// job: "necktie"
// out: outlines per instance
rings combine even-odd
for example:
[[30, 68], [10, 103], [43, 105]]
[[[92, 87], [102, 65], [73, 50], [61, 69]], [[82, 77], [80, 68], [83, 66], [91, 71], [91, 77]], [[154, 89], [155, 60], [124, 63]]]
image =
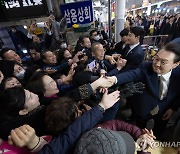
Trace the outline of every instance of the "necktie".
[[107, 67], [105, 65], [103, 60], [99, 62], [101, 69], [105, 69], [103, 70], [107, 71]]
[[130, 49], [129, 44], [126, 48], [126, 49], [125, 53], [126, 51], [125, 56], [129, 55], [128, 54]]
[[121, 57], [124, 58], [127, 56], [128, 52], [130, 49], [129, 45], [126, 45], [122, 50], [121, 54], [122, 53]]
[[168, 88], [165, 80], [162, 75], [161, 77], [160, 75], [159, 80], [159, 97], [161, 101], [165, 96], [166, 98], [167, 92], [167, 88]]

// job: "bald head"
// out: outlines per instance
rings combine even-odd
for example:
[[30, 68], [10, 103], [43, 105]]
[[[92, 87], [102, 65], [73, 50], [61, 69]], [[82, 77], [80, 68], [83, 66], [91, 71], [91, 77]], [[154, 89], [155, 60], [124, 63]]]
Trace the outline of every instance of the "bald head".
[[96, 43], [93, 43], [91, 48], [92, 50], [92, 55], [98, 60], [103, 60], [104, 58], [104, 56], [105, 52], [102, 44], [98, 42], [94, 42]]

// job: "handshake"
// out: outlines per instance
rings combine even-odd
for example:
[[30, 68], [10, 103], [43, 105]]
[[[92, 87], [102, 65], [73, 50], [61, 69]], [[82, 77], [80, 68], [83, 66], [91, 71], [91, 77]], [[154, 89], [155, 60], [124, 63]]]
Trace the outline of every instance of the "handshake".
[[[122, 87], [118, 87], [112, 88], [107, 91], [111, 92], [117, 90], [121, 91], [120, 92], [120, 97], [124, 98], [129, 97], [136, 93], [140, 93], [139, 94], [143, 93], [143, 89], [145, 88], [145, 84], [144, 84], [141, 82], [135, 83], [131, 82], [126, 84]], [[108, 77], [104, 76], [106, 77], [101, 76], [101, 77], [92, 83], [91, 84], [91, 85], [93, 89], [93, 90], [100, 89], [100, 93], [104, 93], [105, 90], [103, 89], [108, 88], [109, 88], [113, 86], [115, 83], [115, 77]]]

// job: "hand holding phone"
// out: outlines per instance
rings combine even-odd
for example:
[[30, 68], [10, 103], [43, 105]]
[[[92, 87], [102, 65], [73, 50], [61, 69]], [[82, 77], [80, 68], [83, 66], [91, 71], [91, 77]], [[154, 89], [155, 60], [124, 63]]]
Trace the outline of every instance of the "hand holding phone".
[[93, 61], [92, 62], [88, 64], [89, 69], [94, 69], [96, 66], [96, 61], [95, 60]]
[[45, 23], [43, 22], [38, 22], [40, 23], [36, 23], [37, 27], [45, 27]]

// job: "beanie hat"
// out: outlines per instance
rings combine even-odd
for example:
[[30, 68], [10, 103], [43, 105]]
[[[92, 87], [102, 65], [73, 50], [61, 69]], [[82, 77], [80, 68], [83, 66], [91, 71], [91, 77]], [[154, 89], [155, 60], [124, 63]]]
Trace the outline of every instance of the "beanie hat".
[[0, 70], [3, 74], [5, 77], [12, 77], [14, 73], [14, 67], [15, 63], [13, 61], [5, 60], [0, 60]]
[[106, 129], [99, 128], [95, 128], [91, 130], [83, 135], [77, 144], [76, 147], [74, 154], [134, 154], [135, 150], [135, 144], [133, 139], [128, 133], [120, 131], [114, 131]]

